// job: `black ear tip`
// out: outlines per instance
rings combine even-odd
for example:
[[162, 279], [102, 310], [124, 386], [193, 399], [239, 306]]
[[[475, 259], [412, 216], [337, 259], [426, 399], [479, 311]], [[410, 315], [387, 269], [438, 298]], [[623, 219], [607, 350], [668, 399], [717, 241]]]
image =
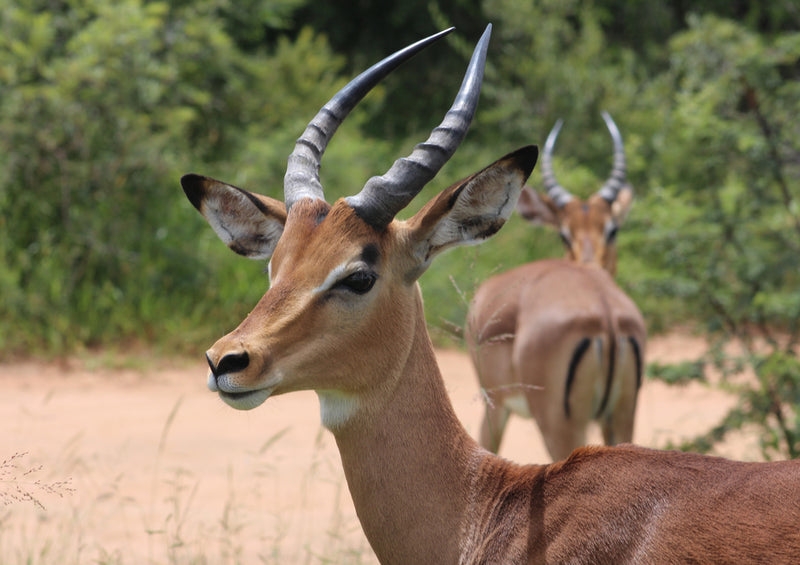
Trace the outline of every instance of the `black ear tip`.
[[533, 170], [537, 161], [539, 153], [538, 146], [534, 145], [528, 145], [516, 150], [507, 156], [508, 158], [512, 159], [518, 163], [524, 172], [526, 180], [529, 177]]
[[526, 169], [527, 174], [530, 175], [534, 168], [538, 159], [539, 151], [538, 146], [534, 145], [530, 145], [525, 148], [527, 153], [529, 168]]
[[193, 173], [184, 175], [181, 177], [180, 182], [185, 194], [189, 200], [196, 209], [200, 210], [203, 196], [205, 192], [205, 177]]

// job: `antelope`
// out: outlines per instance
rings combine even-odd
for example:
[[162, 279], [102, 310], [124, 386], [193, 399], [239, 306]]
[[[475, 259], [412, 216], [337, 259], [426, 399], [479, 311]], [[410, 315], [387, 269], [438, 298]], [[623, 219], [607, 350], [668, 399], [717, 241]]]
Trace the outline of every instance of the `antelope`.
[[747, 464], [689, 454], [660, 452], [637, 447], [585, 448], [558, 464], [520, 466], [483, 450], [462, 426], [450, 403], [427, 330], [418, 279], [436, 255], [452, 246], [478, 242], [495, 233], [510, 215], [538, 156], [536, 146], [521, 147], [439, 193], [406, 222], [394, 218], [451, 157], [465, 136], [477, 105], [491, 27], [478, 41], [456, 99], [439, 127], [406, 158], [396, 161], [383, 176], [370, 178], [360, 191], [331, 205], [325, 201], [318, 172], [323, 152], [339, 124], [371, 87], [400, 63], [450, 30], [446, 30], [398, 52], [362, 73], [335, 95], [310, 122], [289, 157], [284, 183], [284, 202], [192, 173], [180, 179], [187, 197], [231, 250], [248, 257], [269, 260], [270, 287], [242, 323], [207, 350], [208, 388], [235, 409], [246, 410], [259, 406], [270, 397], [299, 390], [314, 390], [319, 398], [322, 424], [334, 435], [353, 502], [368, 541], [382, 563], [493, 563], [673, 561], [712, 555], [719, 559], [794, 560], [800, 550], [800, 470], [795, 463]]
[[522, 217], [535, 224], [542, 223], [558, 228], [567, 249], [567, 258], [534, 261], [488, 279], [476, 291], [467, 316], [466, 340], [486, 402], [479, 440], [483, 447], [497, 453], [511, 412], [536, 421], [552, 460], [565, 459], [575, 448], [586, 444], [587, 427], [592, 420], [599, 420], [606, 445], [632, 442], [637, 395], [640, 387], [646, 338], [644, 318], [632, 300], [615, 284], [617, 231], [630, 209], [634, 193], [626, 180], [626, 161], [621, 134], [609, 114], [602, 113], [614, 143], [614, 164], [610, 177], [596, 193], [584, 201], [573, 196], [557, 182], [552, 165], [552, 149], [564, 121], [558, 120], [548, 136], [542, 153], [542, 173], [545, 191], [542, 195], [525, 186], [517, 207]]

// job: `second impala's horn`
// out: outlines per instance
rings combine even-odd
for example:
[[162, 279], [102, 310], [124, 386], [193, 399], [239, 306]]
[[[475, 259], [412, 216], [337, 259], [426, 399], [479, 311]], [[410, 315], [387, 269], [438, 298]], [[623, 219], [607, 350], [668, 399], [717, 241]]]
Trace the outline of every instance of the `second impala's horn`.
[[574, 198], [572, 194], [559, 184], [555, 176], [552, 161], [552, 154], [554, 145], [563, 124], [563, 120], [559, 119], [549, 133], [544, 146], [541, 161], [541, 167], [544, 186], [546, 193], [553, 201], [558, 208], [561, 208]]
[[622, 137], [618, 128], [608, 112], [604, 111], [602, 115], [612, 137], [614, 148], [613, 167], [610, 175], [608, 179], [598, 192], [598, 194], [611, 204], [615, 201], [620, 190], [627, 185], [626, 176], [626, 159]]

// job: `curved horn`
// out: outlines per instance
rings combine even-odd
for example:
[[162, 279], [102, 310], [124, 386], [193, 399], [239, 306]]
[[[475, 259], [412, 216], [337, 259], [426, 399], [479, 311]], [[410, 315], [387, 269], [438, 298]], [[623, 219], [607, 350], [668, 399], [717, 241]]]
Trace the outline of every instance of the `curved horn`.
[[618, 128], [608, 112], [603, 111], [602, 116], [613, 139], [614, 148], [613, 167], [609, 178], [597, 193], [610, 203], [614, 202], [620, 190], [627, 185], [626, 176], [626, 161], [622, 137]]
[[541, 162], [541, 168], [544, 186], [546, 192], [558, 208], [562, 208], [568, 202], [574, 197], [564, 188], [559, 184], [555, 176], [552, 161], [552, 152], [557, 137], [563, 124], [563, 119], [558, 119], [548, 136], [543, 150]]
[[404, 208], [439, 171], [454, 153], [466, 135], [478, 102], [489, 40], [492, 27], [490, 23], [475, 48], [461, 86], [453, 104], [440, 125], [433, 130], [428, 140], [417, 145], [407, 158], [398, 159], [383, 176], [372, 177], [358, 194], [348, 197], [347, 201], [366, 222], [378, 228], [386, 227], [398, 212]]
[[295, 201], [304, 198], [325, 199], [319, 176], [319, 170], [322, 156], [329, 142], [339, 126], [350, 112], [373, 87], [398, 66], [435, 41], [453, 31], [452, 27], [417, 42], [385, 58], [357, 76], [331, 98], [312, 120], [296, 143], [294, 151], [290, 154], [284, 179], [284, 198], [287, 212]]

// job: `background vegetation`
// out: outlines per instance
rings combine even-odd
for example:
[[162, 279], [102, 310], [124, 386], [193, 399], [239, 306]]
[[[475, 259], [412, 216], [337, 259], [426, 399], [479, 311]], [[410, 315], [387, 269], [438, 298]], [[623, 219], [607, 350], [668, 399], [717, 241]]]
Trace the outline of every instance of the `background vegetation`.
[[[688, 448], [704, 449], [730, 429], [754, 423], [762, 427], [765, 454], [794, 457], [800, 453], [800, 367], [797, 356], [800, 310], [800, 10], [793, 0], [769, 2], [573, 0], [406, 0], [402, 2], [275, 0], [34, 0], [24, 3], [0, 0], [0, 355], [55, 355], [138, 342], [167, 351], [196, 352], [248, 312], [267, 287], [263, 266], [239, 259], [222, 245], [186, 201], [176, 181], [192, 170], [280, 198], [286, 156], [310, 116], [350, 77], [394, 49], [452, 24], [458, 33], [417, 57], [370, 95], [338, 133], [324, 159], [322, 173], [328, 199], [356, 192], [370, 175], [379, 174], [439, 122], [459, 84], [472, 45], [487, 22], [495, 24], [481, 106], [468, 139], [443, 172], [408, 209], [406, 217], [441, 188], [517, 146], [541, 142], [558, 116], [566, 119], [555, 162], [560, 181], [578, 195], [597, 189], [610, 168], [611, 145], [599, 112], [610, 110], [624, 135], [637, 202], [620, 239], [619, 282], [638, 302], [653, 333], [681, 323], [713, 336], [715, 348], [695, 366], [714, 363], [728, 377], [749, 368], [753, 377], [725, 381], [741, 393], [741, 403], [718, 428]], [[441, 341], [462, 319], [474, 287], [493, 272], [561, 251], [557, 234], [532, 228], [515, 217], [497, 237], [480, 248], [456, 250], [437, 262], [422, 279], [430, 324]], [[731, 339], [744, 346], [736, 356], [724, 347]], [[654, 368], [653, 375], [671, 375], [669, 368]]]

